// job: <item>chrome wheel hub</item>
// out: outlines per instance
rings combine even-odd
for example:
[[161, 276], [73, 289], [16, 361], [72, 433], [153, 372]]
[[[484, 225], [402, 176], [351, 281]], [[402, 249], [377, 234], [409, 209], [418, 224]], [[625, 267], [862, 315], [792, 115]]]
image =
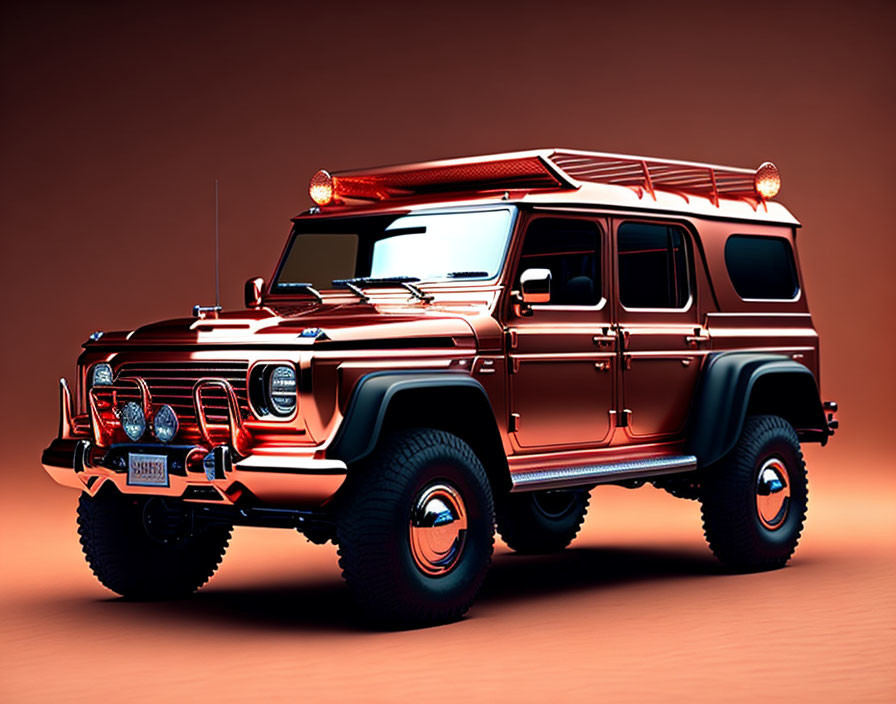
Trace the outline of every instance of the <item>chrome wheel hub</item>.
[[467, 516], [464, 503], [458, 491], [449, 484], [443, 482], [427, 485], [417, 496], [412, 505], [409, 529], [409, 540], [412, 557], [420, 570], [429, 576], [441, 576], [452, 570], [459, 560], [463, 550], [467, 527]]
[[788, 471], [781, 459], [773, 458], [766, 461], [760, 469], [757, 477], [756, 494], [756, 501], [757, 513], [760, 521], [767, 529], [776, 530], [783, 524], [787, 517], [790, 503], [791, 490]]

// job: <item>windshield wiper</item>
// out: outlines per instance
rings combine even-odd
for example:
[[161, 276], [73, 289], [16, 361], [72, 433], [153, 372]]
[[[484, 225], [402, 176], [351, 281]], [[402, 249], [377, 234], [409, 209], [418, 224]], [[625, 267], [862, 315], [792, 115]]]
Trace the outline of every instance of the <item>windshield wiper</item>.
[[361, 288], [350, 280], [333, 280], [332, 285], [339, 287], [344, 287], [357, 295], [363, 303], [369, 302], [370, 298], [365, 294]]
[[323, 303], [324, 299], [321, 293], [314, 288], [311, 283], [293, 282], [278, 282], [277, 287], [279, 288], [298, 289], [302, 289], [317, 298], [319, 302]]
[[486, 271], [481, 271], [474, 270], [470, 271], [460, 271], [450, 272], [446, 275], [450, 278], [478, 278], [487, 277], [490, 273]]
[[396, 276], [392, 277], [359, 277], [348, 279], [339, 279], [332, 282], [333, 286], [343, 286], [349, 289], [349, 284], [358, 288], [363, 287], [389, 287], [397, 285], [402, 287], [409, 291], [415, 297], [425, 302], [432, 300], [433, 296], [424, 292], [413, 284], [420, 281], [419, 277], [403, 276]]

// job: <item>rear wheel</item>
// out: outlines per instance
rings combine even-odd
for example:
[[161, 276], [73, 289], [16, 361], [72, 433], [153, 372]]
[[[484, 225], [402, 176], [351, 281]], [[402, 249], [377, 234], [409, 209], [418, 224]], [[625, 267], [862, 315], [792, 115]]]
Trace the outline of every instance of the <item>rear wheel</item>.
[[589, 491], [541, 491], [506, 495], [497, 504], [497, 530], [507, 545], [516, 552], [533, 554], [558, 552], [567, 547], [579, 532], [589, 505]]
[[705, 535], [714, 554], [727, 566], [737, 571], [758, 571], [783, 567], [796, 549], [804, 523], [808, 497], [807, 475], [797, 435], [791, 425], [780, 416], [760, 415], [747, 418], [740, 440], [732, 452], [718, 465], [709, 470], [702, 484], [701, 497]]
[[423, 429], [399, 432], [386, 439], [374, 456], [354, 469], [340, 508], [337, 528], [340, 563], [344, 577], [364, 615], [380, 626], [421, 626], [455, 620], [467, 611], [482, 584], [493, 551], [494, 513], [491, 490], [484, 469], [471, 448], [460, 438], [439, 430]]
[[142, 600], [175, 598], [187, 596], [207, 582], [219, 565], [228, 544], [232, 530], [231, 526], [196, 526], [193, 522], [193, 514], [178, 501], [154, 497], [125, 496], [112, 489], [104, 489], [93, 497], [85, 493], [81, 494], [78, 510], [78, 525], [81, 545], [89, 566], [103, 585], [126, 598]]

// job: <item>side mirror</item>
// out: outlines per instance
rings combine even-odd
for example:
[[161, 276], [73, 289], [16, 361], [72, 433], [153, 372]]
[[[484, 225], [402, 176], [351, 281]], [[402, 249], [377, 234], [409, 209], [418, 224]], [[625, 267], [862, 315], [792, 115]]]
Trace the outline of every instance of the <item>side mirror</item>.
[[261, 307], [262, 298], [262, 294], [264, 287], [264, 279], [260, 277], [256, 277], [246, 281], [244, 289], [244, 297], [245, 307], [251, 309], [256, 309]]
[[522, 303], [526, 306], [541, 303], [550, 303], [550, 298], [551, 280], [552, 276], [551, 271], [547, 269], [534, 268], [525, 270], [521, 275], [520, 282]]

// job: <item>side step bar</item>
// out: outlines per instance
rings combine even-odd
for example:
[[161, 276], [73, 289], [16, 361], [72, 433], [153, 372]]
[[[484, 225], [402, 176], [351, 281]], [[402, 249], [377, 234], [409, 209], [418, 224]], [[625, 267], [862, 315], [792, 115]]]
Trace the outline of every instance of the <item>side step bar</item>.
[[627, 479], [644, 478], [667, 474], [687, 472], [697, 469], [697, 459], [693, 454], [652, 459], [636, 460], [610, 464], [578, 466], [564, 468], [519, 472], [511, 475], [512, 486], [511, 491], [515, 492], [554, 489], [613, 482]]

